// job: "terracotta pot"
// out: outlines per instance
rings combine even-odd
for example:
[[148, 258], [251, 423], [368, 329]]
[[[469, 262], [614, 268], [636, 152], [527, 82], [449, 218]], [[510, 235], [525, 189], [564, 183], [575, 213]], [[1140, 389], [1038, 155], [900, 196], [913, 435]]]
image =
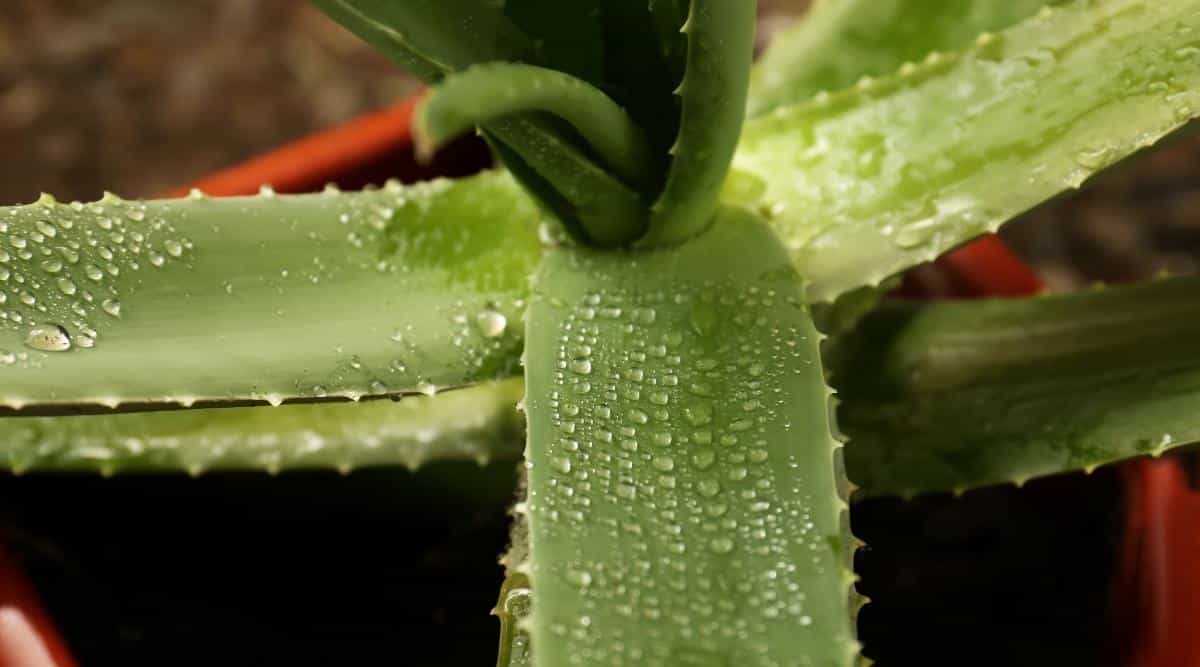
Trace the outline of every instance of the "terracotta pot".
[[[1118, 607], [1129, 612], [1116, 631], [1133, 667], [1197, 666], [1200, 642], [1188, 627], [1200, 613], [1200, 593], [1192, 595], [1200, 581], [1190, 565], [1200, 553], [1200, 538], [1192, 528], [1200, 517], [1200, 496], [1191, 492], [1178, 461], [1168, 459], [1130, 463], [1124, 468], [1128, 499], [1125, 541], [1115, 587]], [[183, 196], [196, 187], [213, 196], [251, 195], [266, 183], [282, 194], [316, 191], [329, 182], [348, 190], [394, 178], [409, 181], [436, 176], [461, 176], [485, 167], [489, 158], [481, 142], [466, 139], [443, 150], [432, 164], [420, 164], [415, 158], [410, 127], [417, 96], [401, 103], [305, 138], [164, 194], [169, 197]], [[898, 293], [910, 298], [963, 298], [1030, 295], [1042, 289], [1042, 281], [995, 236], [986, 236], [937, 260], [935, 270], [920, 269], [908, 275]], [[0, 612], [7, 608], [19, 610], [53, 661], [46, 667], [72, 667], [76, 664], [36, 598], [32, 587], [12, 560], [0, 550]], [[5, 626], [0, 622], [0, 667], [29, 667], [5, 658]]]

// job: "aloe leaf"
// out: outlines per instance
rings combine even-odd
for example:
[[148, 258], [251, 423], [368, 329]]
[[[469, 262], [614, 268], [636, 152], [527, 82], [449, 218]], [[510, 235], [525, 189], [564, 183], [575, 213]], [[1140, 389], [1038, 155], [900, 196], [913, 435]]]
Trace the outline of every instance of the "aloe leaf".
[[864, 81], [853, 89], [765, 115], [747, 125], [735, 164], [737, 189], [729, 198], [773, 214], [776, 228], [792, 249], [801, 273], [812, 280], [810, 298], [826, 302], [849, 290], [876, 282], [999, 226], [1004, 221], [1063, 190], [1079, 186], [1088, 176], [1150, 144], [1195, 116], [1200, 106], [1200, 0], [1075, 2], [1040, 14], [1003, 32], [983, 37], [964, 54], [936, 54], [890, 78]]
[[501, 118], [491, 121], [487, 126], [492, 145], [511, 170], [563, 224], [567, 230], [584, 243], [604, 247], [612, 247], [624, 245], [642, 233], [646, 224], [646, 208], [640, 195], [634, 190], [593, 162], [581, 151], [551, 132], [544, 131], [536, 121], [522, 118]]
[[504, 4], [482, 0], [314, 0], [314, 4], [329, 16], [426, 81], [434, 81], [447, 74], [480, 62], [523, 59], [532, 55], [534, 46], [526, 35], [505, 15]]
[[488, 461], [519, 458], [523, 426], [515, 408], [523, 387], [518, 379], [499, 383], [489, 383], [432, 397], [415, 396], [396, 402], [386, 400], [363, 403], [323, 403], [288, 405], [273, 409], [253, 407], [53, 417], [17, 417], [0, 420], [0, 463], [16, 472], [36, 471], [157, 472], [184, 471], [194, 474], [212, 470], [264, 470], [270, 472], [293, 469], [335, 468], [344, 472], [367, 466], [400, 465], [415, 469], [429, 462], [452, 460]]
[[844, 561], [852, 549], [835, 472], [836, 443], [828, 430], [828, 398], [818, 353], [819, 338], [806, 307], [800, 278], [771, 229], [749, 214], [728, 209], [705, 234], [672, 249], [633, 254], [565, 248], [550, 252], [539, 271], [527, 319], [527, 364], [529, 575], [532, 582], [532, 612], [527, 623], [538, 665], [700, 665], [851, 664], [857, 649], [848, 608], [852, 576]]
[[401, 394], [506, 377], [518, 373], [527, 278], [540, 258], [537, 208], [507, 173], [488, 173], [460, 181], [443, 181], [357, 193], [212, 199], [206, 198], [140, 202], [107, 198], [91, 204], [58, 204], [46, 198], [29, 206], [0, 208], [0, 406], [30, 414], [80, 410], [92, 406], [127, 409], [213, 403], [225, 404]]
[[648, 147], [643, 132], [616, 102], [586, 81], [559, 71], [524, 64], [496, 62], [473, 66], [444, 80], [422, 106], [417, 121], [418, 148], [427, 155], [439, 145], [493, 118], [524, 112], [540, 111], [555, 115], [571, 124], [613, 171], [631, 184], [645, 186], [650, 179]]
[[689, 15], [683, 29], [688, 41], [686, 74], [678, 89], [682, 105], [678, 136], [670, 151], [672, 159], [663, 191], [652, 207], [649, 231], [638, 243], [646, 247], [678, 243], [696, 234], [712, 221], [719, 197], [721, 184], [725, 177], [741, 131], [753, 54], [757, 4], [756, 0], [691, 0]]
[[757, 116], [777, 108], [804, 102], [820, 91], [833, 91], [848, 87], [864, 76], [878, 76], [892, 73], [904, 63], [918, 61], [931, 52], [964, 49], [982, 33], [1004, 29], [1032, 15], [1044, 6], [1062, 4], [1063, 0], [947, 0], [937, 2], [913, 2], [905, 0], [821, 0], [795, 26], [775, 37], [755, 68], [752, 78], [748, 108], [750, 116]]
[[[537, 35], [529, 36], [505, 13], [505, 4], [481, 0], [408, 0], [399, 3], [386, 0], [315, 0], [318, 8], [429, 83], [435, 83], [447, 75], [481, 63], [497, 61], [528, 62], [537, 58]], [[491, 122], [485, 128], [493, 139], [504, 142], [501, 158], [573, 235], [585, 242], [611, 246], [629, 242], [644, 230], [645, 208], [638, 195], [586, 155], [572, 134], [539, 121], [535, 114], [522, 114], [517, 117]]]
[[839, 414], [841, 428], [851, 437], [845, 460], [850, 478], [868, 494], [911, 494], [933, 491], [955, 491], [1069, 471], [1085, 470], [1130, 457], [1160, 454], [1167, 449], [1200, 440], [1200, 351], [1195, 342], [1200, 334], [1200, 278], [1184, 278], [1134, 286], [1031, 299], [887, 305], [865, 319], [856, 333], [838, 342], [833, 353], [834, 382], [843, 401]]

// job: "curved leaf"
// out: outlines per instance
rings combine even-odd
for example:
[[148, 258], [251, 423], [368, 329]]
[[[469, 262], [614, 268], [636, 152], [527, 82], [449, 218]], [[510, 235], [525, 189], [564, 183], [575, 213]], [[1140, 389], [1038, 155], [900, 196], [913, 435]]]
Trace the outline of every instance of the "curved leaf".
[[1200, 113], [1200, 0], [1167, 0], [1151, 3], [1140, 0], [1081, 0], [1040, 14], [1004, 32], [983, 37], [965, 54], [937, 54], [889, 79], [863, 81], [854, 89], [774, 112], [750, 123], [744, 133], [727, 197], [772, 214], [778, 231], [792, 249], [801, 273], [812, 280], [810, 297], [826, 302], [849, 290], [873, 283], [999, 226], [1004, 221], [1067, 188], [1078, 187], [1089, 175], [1154, 142]]
[[421, 152], [429, 154], [439, 145], [493, 118], [524, 112], [548, 112], [568, 122], [611, 169], [631, 184], [644, 186], [648, 181], [649, 156], [645, 136], [633, 120], [616, 102], [586, 81], [559, 71], [518, 63], [494, 62], [473, 66], [442, 81], [422, 105], [416, 124], [418, 145]]
[[510, 376], [518, 372], [526, 281], [540, 257], [537, 208], [506, 173], [489, 173], [456, 182], [444, 181], [351, 194], [330, 194], [129, 202], [110, 197], [91, 204], [41, 202], [0, 212], [0, 406], [32, 413], [78, 410], [90, 405], [128, 409], [179, 404], [279, 402], [285, 399], [393, 395]]
[[698, 233], [711, 222], [717, 208], [721, 183], [727, 174], [742, 126], [753, 53], [757, 0], [691, 0], [689, 16], [683, 30], [687, 38], [687, 70], [678, 92], [681, 99], [681, 118], [677, 138], [670, 152], [673, 157], [663, 191], [653, 206], [649, 229], [638, 244], [648, 247], [678, 243]]
[[528, 318], [527, 384], [529, 571], [534, 605], [527, 624], [537, 665], [702, 665], [851, 664], [857, 649], [848, 607], [852, 576], [844, 561], [852, 550], [836, 482], [834, 441], [828, 427], [828, 396], [818, 354], [819, 337], [804, 302], [802, 283], [770, 228], [743, 212], [727, 211], [707, 232], [683, 245], [662, 251], [634, 254], [562, 249], [549, 254], [538, 275]]
[[851, 438], [845, 457], [849, 476], [866, 494], [912, 494], [931, 491], [958, 491], [989, 484], [1024, 481], [1033, 477], [1092, 468], [1130, 457], [1159, 454], [1172, 447], [1200, 440], [1200, 288], [1200, 278], [1183, 278], [1151, 284], [1032, 299], [928, 304], [890, 304], [864, 319], [858, 331], [834, 347], [834, 381], [844, 402], [839, 411], [840, 426]]
[[265, 470], [271, 472], [302, 468], [336, 468], [344, 472], [365, 466], [401, 465], [414, 469], [433, 461], [472, 460], [484, 463], [496, 459], [518, 459], [524, 426], [515, 408], [523, 387], [518, 379], [503, 383], [481, 385], [432, 397], [416, 396], [399, 401], [289, 405], [271, 409], [253, 407], [106, 415], [86, 415], [62, 417], [19, 417], [0, 420], [0, 463], [16, 472], [37, 471], [160, 472], [185, 471], [193, 475], [212, 470]]
[[942, 0], [938, 2], [913, 2], [909, 0], [821, 0], [794, 27], [775, 37], [755, 68], [752, 79], [748, 109], [752, 117], [783, 107], [805, 102], [820, 91], [831, 91], [849, 87], [862, 77], [890, 74], [906, 62], [917, 62], [931, 52], [959, 50], [969, 46], [981, 33], [1004, 29], [1032, 15], [1044, 6], [1062, 4], [1063, 0]]

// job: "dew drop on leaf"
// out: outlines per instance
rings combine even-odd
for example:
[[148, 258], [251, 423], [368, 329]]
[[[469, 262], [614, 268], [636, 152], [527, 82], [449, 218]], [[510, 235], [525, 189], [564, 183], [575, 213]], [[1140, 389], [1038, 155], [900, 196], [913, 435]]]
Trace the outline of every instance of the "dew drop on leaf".
[[40, 351], [49, 352], [60, 352], [69, 350], [72, 346], [71, 339], [66, 330], [58, 325], [38, 325], [30, 329], [24, 341], [27, 346]]
[[507, 327], [507, 318], [501, 313], [489, 309], [481, 312], [477, 317], [477, 323], [483, 335], [489, 338], [494, 338], [503, 335]]

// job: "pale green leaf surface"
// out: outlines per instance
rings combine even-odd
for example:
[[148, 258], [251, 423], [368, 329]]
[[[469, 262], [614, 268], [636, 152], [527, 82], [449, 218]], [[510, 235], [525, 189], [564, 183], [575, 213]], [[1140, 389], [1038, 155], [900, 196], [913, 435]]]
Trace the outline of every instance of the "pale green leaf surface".
[[865, 319], [857, 331], [834, 346], [834, 383], [843, 402], [839, 411], [840, 427], [851, 438], [845, 455], [849, 478], [869, 495], [951, 491], [1085, 469], [1128, 458], [1159, 453], [1200, 438], [1200, 278], [1183, 278], [1142, 285], [1031, 299], [887, 305]]
[[284, 399], [394, 395], [517, 375], [522, 344], [522, 313], [528, 278], [542, 254], [536, 230], [542, 215], [511, 177], [498, 171], [455, 182], [443, 181], [357, 193], [129, 202], [109, 198], [92, 204], [41, 203], [0, 209], [0, 403], [28, 414], [102, 406], [132, 408], [180, 404], [278, 402]]
[[261, 470], [272, 472], [294, 469], [335, 468], [344, 472], [367, 466], [400, 465], [415, 469], [427, 463], [451, 460], [487, 461], [520, 457], [524, 426], [516, 407], [523, 385], [516, 379], [498, 383], [487, 383], [430, 397], [413, 395], [398, 402], [383, 400], [360, 403], [320, 403], [287, 405], [276, 408], [252, 407], [50, 417], [17, 417], [0, 420], [0, 464], [14, 471], [67, 471], [112, 473], [185, 471], [192, 474], [215, 470]]
[[982, 33], [1004, 29], [1032, 15], [1044, 6], [1062, 4], [1063, 0], [943, 0], [935, 2], [904, 0], [820, 0], [791, 28], [774, 38], [756, 66], [752, 79], [748, 108], [750, 116], [757, 116], [777, 108], [804, 102], [820, 91], [833, 91], [851, 86], [863, 76], [878, 76], [892, 73], [904, 63], [918, 61], [931, 52], [959, 50], [968, 46]]
[[852, 577], [844, 559], [852, 551], [835, 473], [836, 444], [829, 431], [827, 390], [818, 353], [819, 339], [804, 301], [801, 280], [769, 227], [744, 212], [726, 211], [706, 233], [669, 250], [633, 254], [561, 249], [548, 255], [538, 275], [527, 321], [528, 511], [533, 608], [527, 624], [537, 665], [849, 665], [856, 651], [847, 593]]
[[985, 39], [964, 54], [937, 55], [890, 78], [864, 82], [852, 89], [775, 111], [747, 124], [726, 197], [772, 214], [776, 228], [792, 250], [800, 272], [811, 280], [810, 298], [826, 302], [853, 288], [872, 284], [997, 227], [1020, 212], [1067, 189], [1079, 186], [1088, 176], [1146, 146], [1193, 118], [1200, 107], [1200, 0], [1082, 0], [1046, 12]]

